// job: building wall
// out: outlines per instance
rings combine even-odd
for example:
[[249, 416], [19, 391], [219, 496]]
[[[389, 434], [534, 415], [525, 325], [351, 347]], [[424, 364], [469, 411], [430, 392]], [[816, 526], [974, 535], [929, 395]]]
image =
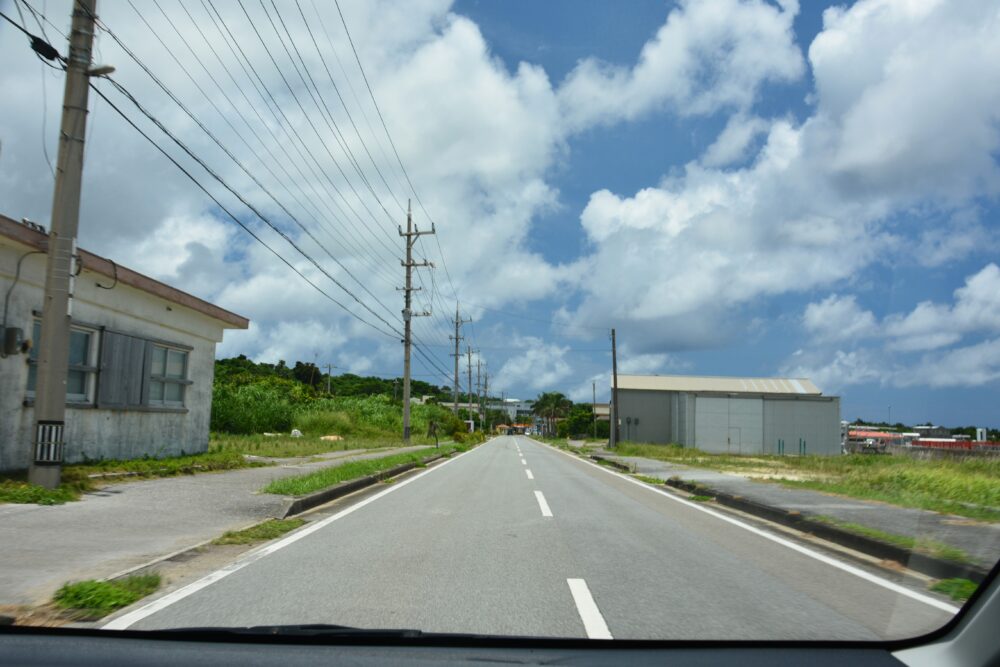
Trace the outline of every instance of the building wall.
[[804, 441], [805, 454], [835, 455], [841, 453], [841, 439], [839, 397], [828, 397], [820, 400], [766, 400], [764, 404], [764, 453], [778, 454], [778, 440], [784, 440], [784, 454], [798, 454], [800, 438]]
[[777, 440], [784, 440], [784, 454], [799, 454], [799, 439], [805, 441], [805, 453], [831, 455], [840, 453], [840, 426], [839, 397], [792, 398], [761, 396], [721, 396], [647, 390], [618, 390], [622, 419], [620, 427], [621, 440], [657, 443], [673, 443], [696, 447], [708, 452], [742, 454], [777, 453]]
[[[89, 459], [112, 459], [148, 456], [158, 457], [206, 451], [208, 443], [215, 347], [222, 339], [224, 325], [214, 318], [121, 283], [109, 290], [97, 288], [97, 284], [110, 285], [112, 280], [85, 270], [76, 280], [72, 316], [75, 323], [191, 347], [188, 356], [187, 378], [193, 382], [185, 390], [184, 409], [100, 409], [93, 407], [68, 407], [66, 415], [66, 462], [77, 462]], [[0, 359], [0, 470], [25, 469], [30, 463], [34, 409], [26, 404], [28, 375], [27, 355], [20, 354]], [[22, 327], [27, 338], [31, 336], [35, 311], [41, 311], [44, 279], [45, 254], [37, 254], [24, 258], [20, 280], [11, 294], [7, 326]], [[0, 242], [0, 291], [6, 293], [12, 282], [17, 259], [26, 250], [11, 242]]]

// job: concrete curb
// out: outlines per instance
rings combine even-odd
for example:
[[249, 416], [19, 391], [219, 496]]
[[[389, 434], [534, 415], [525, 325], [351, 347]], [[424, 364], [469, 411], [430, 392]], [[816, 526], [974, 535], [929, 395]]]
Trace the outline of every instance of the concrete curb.
[[[666, 479], [663, 484], [698, 495], [711, 496], [717, 503], [815, 536], [880, 559], [900, 562], [910, 569], [935, 578], [964, 578], [980, 584], [990, 571], [976, 565], [959, 563], [916, 552], [878, 539], [858, 534], [814, 519], [797, 511], [787, 510], [757, 502], [740, 496], [722, 492], [700, 484], [677, 479]], [[630, 466], [599, 455], [590, 455], [592, 459], [603, 462], [625, 472], [634, 473]]]
[[282, 511], [278, 512], [276, 518], [285, 519], [296, 515], [318, 506], [329, 502], [408, 471], [420, 465], [425, 465], [448, 456], [444, 454], [437, 454], [416, 462], [408, 463], [368, 476], [343, 482], [333, 486], [304, 496], [288, 499]]

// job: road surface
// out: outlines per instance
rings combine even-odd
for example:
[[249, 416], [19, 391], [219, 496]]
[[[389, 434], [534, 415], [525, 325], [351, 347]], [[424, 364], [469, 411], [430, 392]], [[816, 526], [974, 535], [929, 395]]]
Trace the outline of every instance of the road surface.
[[761, 639], [878, 639], [917, 635], [942, 625], [952, 614], [948, 605], [882, 570], [863, 569], [734, 519], [723, 518], [697, 503], [684, 501], [524, 437], [501, 437], [415, 476], [400, 481], [197, 582], [129, 610], [110, 621], [105, 627], [140, 629], [278, 624], [327, 623], [369, 628], [413, 628], [425, 631], [604, 638]]

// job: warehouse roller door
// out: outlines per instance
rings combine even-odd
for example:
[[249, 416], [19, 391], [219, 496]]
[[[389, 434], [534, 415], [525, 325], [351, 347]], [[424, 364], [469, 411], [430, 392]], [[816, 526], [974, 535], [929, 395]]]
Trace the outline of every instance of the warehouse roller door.
[[762, 452], [763, 424], [763, 401], [759, 398], [739, 398], [698, 396], [695, 405], [695, 446], [706, 452], [741, 454]]

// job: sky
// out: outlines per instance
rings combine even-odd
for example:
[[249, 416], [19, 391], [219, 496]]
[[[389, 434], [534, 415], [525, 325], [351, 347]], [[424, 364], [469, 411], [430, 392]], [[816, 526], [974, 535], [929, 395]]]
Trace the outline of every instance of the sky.
[[[417, 270], [414, 310], [433, 313], [416, 319], [415, 378], [450, 386], [452, 317], [459, 302], [464, 340], [489, 372], [491, 393], [523, 398], [554, 389], [577, 401], [608, 400], [611, 365], [609, 330], [616, 328], [620, 373], [806, 377], [840, 399], [843, 418], [997, 427], [1000, 374], [1000, 8], [993, 1], [863, 0], [852, 4], [751, 0], [611, 3], [591, 1], [340, 1], [343, 18], [326, 2], [215, 2], [216, 14], [201, 0], [161, 0], [157, 3], [101, 2], [95, 61], [117, 67], [112, 77], [232, 189], [226, 189], [105, 80], [97, 87], [217, 197], [214, 203], [105, 102], [91, 94], [80, 228], [80, 245], [252, 319], [249, 331], [228, 331], [217, 355], [332, 364], [336, 373], [401, 375], [402, 239], [408, 198], [418, 229], [438, 232], [417, 241], [414, 257], [436, 266]], [[0, 213], [49, 223], [62, 74], [44, 67], [8, 24], [0, 27]], [[65, 54], [69, 2], [31, 0], [53, 44]], [[297, 274], [227, 216], [223, 206], [303, 275]], [[31, 31], [40, 32], [24, 2], [19, 4]], [[13, 2], [0, 0], [2, 11], [20, 21]]]

